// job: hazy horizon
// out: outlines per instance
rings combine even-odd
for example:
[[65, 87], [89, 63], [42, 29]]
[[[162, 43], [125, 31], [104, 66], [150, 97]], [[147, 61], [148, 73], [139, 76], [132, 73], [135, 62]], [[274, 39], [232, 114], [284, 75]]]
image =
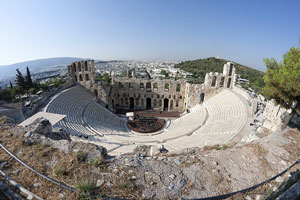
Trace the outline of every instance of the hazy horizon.
[[0, 65], [8, 65], [21, 62], [56, 57], [68, 57], [89, 58], [97, 60], [136, 60], [181, 61], [212, 57], [218, 57], [229, 60], [264, 71], [263, 57], [272, 57], [281, 60], [283, 54], [292, 46], [298, 46], [300, 31], [298, 24], [300, 2], [292, 0], [284, 1], [258, 1], [244, 2], [235, 0], [223, 1], [219, 0], [205, 1], [141, 1], [132, 0], [124, 1], [117, 0], [111, 1], [85, 1], [81, 0], [73, 1], [40, 1], [36, 0], [22, 1], [1, 1], [0, 24], [3, 30], [0, 34]]

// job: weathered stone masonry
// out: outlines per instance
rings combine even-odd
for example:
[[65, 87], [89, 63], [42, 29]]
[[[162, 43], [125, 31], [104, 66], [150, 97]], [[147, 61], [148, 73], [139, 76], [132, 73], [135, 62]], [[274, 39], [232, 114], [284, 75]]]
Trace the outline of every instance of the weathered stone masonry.
[[234, 87], [235, 68], [233, 64], [229, 62], [223, 66], [223, 73], [210, 72], [206, 74], [204, 84], [191, 84], [186, 82], [186, 80], [160, 79], [154, 79], [136, 78], [132, 72], [128, 71], [126, 78], [114, 77], [111, 85], [106, 85], [101, 82], [95, 82], [95, 75], [94, 60], [87, 60], [83, 61], [75, 62], [68, 66], [69, 81], [75, 84], [80, 84], [95, 94], [102, 104], [111, 109], [128, 109], [133, 110], [150, 109], [162, 111], [183, 112], [183, 111], [203, 102], [224, 89]]

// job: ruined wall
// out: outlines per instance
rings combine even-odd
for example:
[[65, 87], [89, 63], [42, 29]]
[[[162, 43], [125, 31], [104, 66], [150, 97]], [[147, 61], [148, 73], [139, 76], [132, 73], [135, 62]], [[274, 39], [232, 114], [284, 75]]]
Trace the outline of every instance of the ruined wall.
[[94, 71], [94, 61], [89, 60], [87, 61], [83, 61], [75, 62], [68, 66], [69, 81], [75, 84], [81, 84], [95, 95], [103, 106], [107, 106], [111, 109], [129, 109], [133, 110], [152, 109], [161, 111], [182, 112], [189, 108], [201, 103], [213, 96], [217, 93], [227, 88], [233, 88], [234, 86], [235, 69], [232, 63], [229, 62], [224, 65], [223, 73], [215, 73], [211, 72], [206, 74], [204, 84], [189, 84], [184, 80], [162, 79], [148, 79], [136, 78], [134, 75], [134, 70], [129, 70], [126, 78], [118, 78], [114, 77], [112, 81], [112, 85], [106, 85], [101, 82], [95, 82]]
[[234, 86], [235, 69], [234, 65], [230, 62], [229, 62], [225, 64], [223, 69], [223, 73], [214, 72], [206, 73], [205, 80], [204, 84], [187, 84], [187, 91], [186, 95], [187, 99], [187, 108], [190, 108], [198, 104], [203, 102], [216, 94], [221, 91], [228, 88], [232, 89]]
[[275, 131], [281, 128], [282, 124], [282, 118], [281, 120], [282, 115], [286, 112], [291, 114], [291, 110], [288, 110], [284, 108], [280, 107], [280, 105], [276, 105], [274, 100], [269, 100], [271, 101], [267, 101], [266, 105], [263, 112], [264, 120], [263, 127], [264, 127], [270, 130]]
[[85, 61], [81, 61], [75, 62], [68, 66], [68, 69], [69, 81], [73, 83], [78, 83], [90, 90], [91, 88], [94, 84], [95, 83], [94, 78], [94, 69], [95, 71], [94, 65], [94, 61], [92, 60], [83, 60]]
[[131, 78], [116, 78], [113, 85], [111, 102], [110, 102], [113, 107], [128, 109], [145, 109], [164, 110], [182, 112], [184, 109], [186, 82], [185, 80], [151, 79], [153, 80], [143, 79], [138, 79], [133, 77]]

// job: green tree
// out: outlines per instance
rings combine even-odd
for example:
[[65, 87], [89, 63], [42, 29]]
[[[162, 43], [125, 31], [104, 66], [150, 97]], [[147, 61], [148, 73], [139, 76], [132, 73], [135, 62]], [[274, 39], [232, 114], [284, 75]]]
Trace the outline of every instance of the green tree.
[[30, 72], [28, 67], [26, 67], [26, 71], [25, 82], [28, 89], [33, 87], [33, 84]]
[[12, 90], [13, 86], [11, 80], [10, 83], [10, 87]]
[[277, 62], [274, 58], [265, 58], [264, 61], [267, 68], [266, 74], [264, 78], [265, 83], [265, 87], [263, 88], [263, 92], [265, 96], [269, 99], [275, 99], [276, 103], [286, 108], [292, 108], [293, 102], [297, 102], [294, 112], [296, 111], [300, 115], [300, 106], [300, 47], [291, 47], [290, 50], [283, 55], [283, 59], [281, 62]]
[[22, 74], [19, 70], [20, 69], [16, 69], [17, 72], [16, 77], [16, 81], [15, 79], [16, 84], [22, 88], [24, 90], [26, 90], [27, 89], [26, 82]]

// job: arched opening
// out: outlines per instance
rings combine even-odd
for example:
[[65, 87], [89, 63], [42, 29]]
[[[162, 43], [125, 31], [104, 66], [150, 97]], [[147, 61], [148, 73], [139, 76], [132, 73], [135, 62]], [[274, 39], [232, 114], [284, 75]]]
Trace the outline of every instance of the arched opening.
[[141, 82], [140, 85], [140, 89], [142, 89], [143, 91], [144, 87], [144, 83]]
[[215, 87], [216, 85], [216, 78], [218, 77], [214, 76], [213, 75], [212, 84], [211, 82], [211, 87]]
[[229, 78], [227, 84], [227, 88], [230, 88], [231, 84], [231, 78]]
[[176, 100], [176, 107], [180, 106], [179, 105], [179, 100]]
[[176, 86], [176, 92], [180, 92], [181, 86], [182, 85], [178, 84]]
[[154, 99], [154, 106], [158, 105], [157, 104], [156, 99]]
[[81, 74], [79, 76], [79, 80], [82, 81], [83, 81], [83, 78]]
[[137, 97], [135, 100], [137, 107], [139, 104], [139, 99]]
[[89, 79], [89, 78], [88, 74], [85, 74], [85, 80], [88, 81]]
[[129, 83], [129, 89], [133, 89], [133, 87], [132, 83]]
[[223, 87], [224, 85], [224, 79], [226, 78], [222, 77], [220, 83], [219, 87]]
[[229, 76], [233, 75], [232, 74], [233, 68], [233, 64], [230, 64]]
[[86, 60], [85, 63], [85, 71], [88, 71], [88, 65]]
[[76, 71], [76, 65], [74, 63], [73, 67], [75, 73]]
[[146, 89], [147, 91], [151, 91], [151, 83], [149, 82], [147, 83], [146, 84]]
[[81, 62], [78, 62], [78, 71], [81, 71]]
[[124, 103], [124, 101], [122, 97], [120, 100], [120, 104], [123, 105]]
[[203, 93], [201, 93], [200, 96], [200, 103], [203, 103], [204, 101], [205, 94]]
[[146, 107], [147, 111], [149, 109], [151, 109], [151, 98], [147, 98], [146, 101]]
[[158, 89], [158, 84], [157, 83], [153, 83], [153, 89], [156, 90]]
[[75, 82], [77, 82], [77, 76], [76, 75], [74, 76]]
[[167, 82], [165, 85], [165, 90], [168, 91], [169, 89], [169, 84]]
[[170, 109], [173, 109], [173, 100], [171, 100], [170, 103]]
[[168, 111], [169, 101], [169, 99], [165, 98], [164, 100], [164, 104], [163, 109], [164, 111]]
[[94, 94], [97, 98], [98, 96], [98, 92], [96, 88], [94, 91]]
[[122, 89], [123, 89], [123, 85], [120, 81], [118, 84], [119, 84], [119, 88]]
[[135, 98], [131, 97], [129, 99], [129, 107], [131, 110], [134, 109], [134, 99]]

